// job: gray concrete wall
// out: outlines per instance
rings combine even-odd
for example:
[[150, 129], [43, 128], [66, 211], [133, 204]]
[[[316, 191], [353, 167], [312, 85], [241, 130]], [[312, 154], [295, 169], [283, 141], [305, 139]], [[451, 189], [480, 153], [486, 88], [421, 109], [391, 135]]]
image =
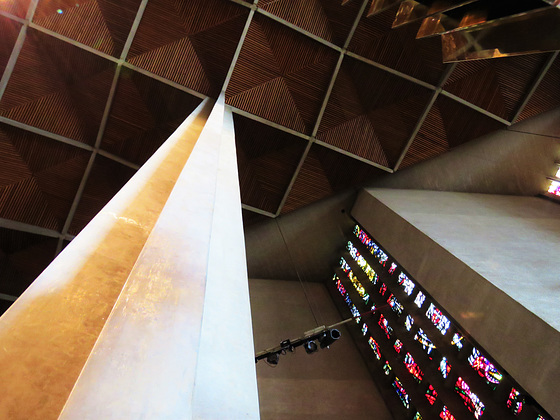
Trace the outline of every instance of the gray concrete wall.
[[370, 189], [361, 193], [352, 211], [353, 215], [376, 239], [527, 391], [556, 418], [560, 418], [560, 403], [557, 396], [560, 385], [560, 337], [558, 320], [560, 296], [559, 266], [557, 260], [560, 249], [560, 206], [541, 198], [403, 190]]
[[321, 201], [289, 214], [252, 226], [245, 230], [245, 237], [249, 278], [297, 280], [324, 282], [332, 277], [332, 265], [338, 261], [338, 246], [345, 243], [344, 234], [353, 224], [348, 215], [357, 195], [353, 190]]
[[[329, 348], [309, 355], [300, 347], [294, 352], [280, 357], [279, 364], [274, 369], [261, 360], [257, 365], [257, 376], [261, 415], [262, 420], [285, 419], [295, 420], [326, 419], [338, 420], [343, 419], [359, 420], [364, 419], [388, 420], [392, 418], [369, 373], [364, 362], [345, 328], [341, 327], [342, 338]], [[313, 302], [313, 313], [300, 283], [292, 281], [251, 279], [249, 283], [256, 353], [275, 346], [285, 339], [301, 337], [303, 333], [319, 325], [331, 325], [341, 320], [325, 286], [319, 283], [304, 284], [308, 298]]]

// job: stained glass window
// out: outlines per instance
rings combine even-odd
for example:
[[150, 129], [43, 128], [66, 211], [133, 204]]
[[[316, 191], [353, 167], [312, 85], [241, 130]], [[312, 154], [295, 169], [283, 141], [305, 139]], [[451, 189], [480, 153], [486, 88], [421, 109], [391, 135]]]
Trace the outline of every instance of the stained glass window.
[[488, 359], [481, 355], [479, 351], [474, 347], [472, 353], [468, 359], [469, 364], [477, 371], [480, 376], [485, 378], [489, 384], [499, 384], [503, 376]]
[[354, 229], [354, 233], [359, 240], [366, 246], [372, 255], [374, 255], [382, 266], [385, 266], [388, 257], [370, 237], [367, 234], [364, 230], [362, 230], [357, 224]]
[[393, 333], [393, 331], [392, 327], [390, 327], [386, 318], [381, 314], [380, 313], [380, 318], [378, 323], [381, 328], [385, 333], [388, 339], [390, 339], [390, 337]]
[[381, 286], [379, 292], [382, 296], [384, 296], [387, 290], [387, 287], [384, 282]]
[[389, 376], [391, 373], [392, 369], [388, 361], [386, 361], [383, 367], [383, 372], [384, 370], [385, 375]]
[[426, 298], [424, 294], [420, 291], [419, 291], [415, 299], [414, 303], [420, 308], [421, 308]]
[[393, 346], [396, 352], [399, 353], [400, 353], [403, 347], [403, 343], [398, 339], [397, 338]]
[[409, 297], [412, 293], [415, 286], [414, 282], [407, 277], [402, 271], [398, 278], [398, 284], [402, 286], [405, 291]]
[[367, 304], [370, 298], [370, 297], [361, 283], [352, 271], [351, 268], [343, 258], [341, 258], [341, 266], [343, 270], [347, 275], [347, 276], [362, 299]]
[[414, 337], [415, 340], [419, 342], [424, 350], [429, 355], [433, 349], [437, 348], [424, 332], [421, 328], [419, 328], [417, 333]]
[[423, 420], [423, 419], [420, 413], [418, 412], [416, 412], [416, 413], [412, 420]]
[[449, 411], [446, 406], [444, 406], [440, 414], [440, 418], [444, 420], [455, 420], [455, 418]]
[[368, 277], [372, 283], [376, 284], [378, 277], [376, 273], [367, 262], [365, 259], [358, 251], [349, 240], [347, 244], [347, 249], [352, 257]]
[[426, 313], [426, 315], [444, 336], [450, 326], [450, 322], [448, 318], [442, 314], [442, 312], [432, 303], [431, 303]]
[[430, 405], [434, 405], [435, 402], [437, 398], [438, 394], [437, 392], [431, 384], [430, 384], [425, 394], [426, 397]]
[[421, 382], [423, 378], [423, 372], [414, 360], [414, 359], [411, 354], [407, 352], [405, 356], [404, 363], [408, 370], [418, 382]]
[[378, 344], [374, 338], [370, 336], [368, 342], [375, 355], [378, 360], [381, 360], [381, 355]]
[[524, 400], [524, 399], [520, 392], [514, 388], [512, 388], [508, 398], [507, 405], [507, 406], [512, 412], [516, 416], [520, 414], [523, 408]]
[[393, 388], [394, 386], [396, 392], [404, 406], [408, 409], [410, 408], [410, 398], [408, 394], [406, 392], [402, 384], [396, 376], [393, 382]]
[[459, 377], [455, 385], [455, 390], [463, 400], [468, 409], [473, 413], [476, 419], [480, 418], [484, 412], [485, 406], [480, 400], [478, 396], [471, 391], [470, 388], [463, 379]]
[[402, 304], [399, 303], [396, 297], [395, 297], [392, 293], [387, 301], [387, 302], [392, 309], [396, 314], [400, 316], [403, 312], [404, 308]]
[[366, 323], [363, 323], [362, 328], [362, 334], [365, 336], [366, 335], [368, 331], [368, 327]]
[[551, 181], [550, 185], [548, 189], [548, 193], [553, 194], [557, 196], [560, 196], [560, 182], [556, 181]]
[[390, 273], [388, 274], [393, 274], [395, 271], [397, 267], [397, 264], [396, 263], [392, 263], [391, 266], [388, 271]]
[[453, 336], [451, 343], [453, 345], [459, 350], [460, 350], [463, 348], [463, 344], [464, 338], [461, 334], [457, 333], [456, 332]]
[[440, 362], [438, 369], [441, 374], [444, 377], [442, 378], [447, 378], [451, 369], [451, 365], [449, 363], [446, 357], [442, 357], [442, 359]]
[[414, 323], [414, 319], [409, 315], [408, 314], [405, 320], [405, 328], [409, 331], [411, 331], [412, 326]]

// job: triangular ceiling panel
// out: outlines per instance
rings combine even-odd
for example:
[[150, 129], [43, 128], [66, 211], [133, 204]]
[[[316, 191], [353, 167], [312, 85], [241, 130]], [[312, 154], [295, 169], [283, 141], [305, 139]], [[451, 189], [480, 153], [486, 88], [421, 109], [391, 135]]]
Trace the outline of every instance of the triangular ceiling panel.
[[[104, 17], [100, 9], [97, 1], [88, 1], [76, 6], [75, 3], [69, 7], [55, 9], [51, 2], [50, 8], [54, 9], [42, 19], [37, 12], [34, 22], [38, 25], [58, 33], [111, 55], [117, 55], [116, 47], [111, 34], [105, 23]], [[46, 4], [49, 2], [41, 2], [41, 4]]]
[[[36, 31], [29, 28], [25, 43], [0, 103], [0, 114], [12, 119], [67, 137], [90, 144], [94, 143], [110, 88], [114, 70], [116, 66], [111, 62], [77, 47]], [[26, 88], [20, 89], [23, 84]], [[84, 104], [88, 105], [83, 109]]]
[[392, 25], [399, 5], [369, 18], [365, 12], [361, 19], [348, 49], [364, 57], [434, 85], [438, 83], [445, 67], [442, 61], [441, 42], [438, 37], [416, 39], [416, 34], [421, 21], [393, 29]]
[[330, 185], [329, 180], [322, 165], [319, 157], [314, 149], [311, 149], [308, 154], [303, 165], [300, 170], [295, 182], [292, 187], [287, 200], [281, 211], [284, 214], [292, 211], [331, 195], [334, 192]]
[[48, 1], [40, 1], [34, 15], [34, 23], [110, 55], [119, 56], [125, 43], [140, 4], [140, 0], [122, 0], [118, 2], [103, 0], [89, 0], [77, 2], [72, 0], [50, 0]]
[[147, 6], [132, 45], [128, 61], [144, 69], [210, 96], [217, 96], [229, 69], [229, 65], [234, 54], [248, 15], [248, 9], [234, 3], [212, 0], [194, 0], [187, 2], [164, 0], [151, 0]]
[[[129, 59], [130, 63], [141, 68], [147, 69], [163, 77], [189, 87], [200, 92], [206, 92], [210, 90], [211, 86], [210, 82], [206, 76], [205, 71], [195, 50], [189, 38], [185, 37], [142, 54]], [[180, 62], [181, 66], [177, 66]]]
[[[269, 43], [267, 36], [263, 28], [257, 21], [253, 20], [250, 26], [239, 57], [236, 64], [232, 78], [228, 86], [226, 94], [226, 98], [235, 96], [253, 87], [260, 85], [277, 78], [282, 73], [280, 63], [278, 63]], [[258, 61], [252, 57], [260, 57]]]
[[4, 71], [12, 52], [14, 46], [20, 31], [21, 25], [20, 23], [9, 19], [3, 16], [0, 16], [0, 35], [1, 33], [0, 42], [0, 75], [2, 75]]
[[413, 164], [439, 155], [450, 149], [449, 146], [442, 117], [437, 102], [431, 108], [420, 129], [409, 148], [399, 168], [404, 168]]
[[0, 189], [31, 177], [32, 173], [29, 169], [27, 163], [20, 155], [20, 153], [12, 143], [10, 138], [4, 129], [4, 126], [0, 126], [0, 156], [2, 156], [2, 164], [0, 167]]
[[[555, 60], [537, 88], [521, 114], [518, 121], [531, 117], [550, 110], [560, 106], [560, 56], [557, 56]], [[546, 54], [546, 58], [550, 58], [550, 55]]]
[[[324, 93], [329, 84], [338, 55], [331, 49], [292, 30], [286, 30], [282, 25], [263, 16], [256, 15], [251, 24], [253, 30], [249, 30], [226, 94], [227, 103], [287, 127], [310, 134], [324, 99]], [[272, 74], [285, 80], [281, 83], [276, 80], [271, 84], [283, 92], [285, 86], [287, 91], [282, 93], [280, 106], [272, 105], [279, 99], [274, 96], [262, 96], [262, 89], [255, 89], [258, 83], [251, 84], [253, 75], [263, 74], [267, 80]], [[295, 115], [304, 122], [303, 127], [299, 121], [286, 119], [286, 112], [282, 109], [289, 97], [298, 110]], [[262, 60], [261, 51], [274, 56], [275, 60]]]
[[364, 114], [347, 121], [325, 132], [321, 132], [318, 136], [319, 139], [327, 143], [387, 167], [389, 163], [370, 119], [367, 115]]
[[300, 171], [281, 213], [283, 214], [297, 209], [349, 187], [358, 187], [363, 183], [384, 175], [386, 172], [362, 162], [319, 145], [313, 145]]
[[21, 18], [25, 18], [28, 10], [29, 5], [32, 0], [4, 0], [0, 2], [0, 11], [6, 12], [14, 15]]
[[52, 213], [47, 200], [34, 178], [29, 178], [19, 182], [0, 188], [0, 217], [20, 222], [39, 226], [45, 228], [55, 230], [61, 229], [64, 221], [59, 219]]
[[241, 193], [243, 203], [273, 213], [277, 211], [279, 205], [290, 182], [307, 144], [307, 140], [299, 138], [287, 133], [246, 118], [236, 115], [234, 119]]
[[165, 140], [202, 101], [198, 98], [194, 97], [187, 93], [176, 89], [168, 85], [131, 70], [123, 69], [117, 88], [113, 104], [111, 109], [101, 145], [102, 149], [134, 163], [143, 164]]
[[[82, 127], [81, 119], [74, 104], [71, 96], [65, 92], [58, 92], [46, 96], [40, 97], [33, 101], [10, 109], [2, 114], [11, 119], [24, 122], [29, 125], [37, 127], [47, 131], [55, 132], [66, 137], [91, 143], [95, 140], [93, 137], [87, 138], [89, 132]], [[45, 116], [51, 115], [50, 119]]]
[[497, 60], [481, 60], [462, 62], [458, 63], [444, 87], [444, 89], [502, 118], [509, 120], [514, 116], [522, 102], [523, 98], [530, 89], [531, 85], [536, 79], [547, 58], [547, 54], [536, 54], [501, 58]]
[[[271, 120], [279, 124], [293, 129], [297, 131], [304, 132], [308, 129], [283, 78], [278, 76], [277, 78], [258, 86], [252, 88], [235, 96], [228, 98], [228, 104]], [[270, 98], [274, 98], [275, 105], [271, 107]]]

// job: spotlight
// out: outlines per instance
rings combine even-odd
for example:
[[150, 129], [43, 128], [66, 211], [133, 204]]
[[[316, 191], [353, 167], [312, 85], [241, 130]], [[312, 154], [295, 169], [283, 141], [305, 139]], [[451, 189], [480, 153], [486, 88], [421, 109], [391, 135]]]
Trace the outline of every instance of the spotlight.
[[279, 354], [277, 353], [269, 353], [266, 358], [267, 363], [271, 365], [277, 365], [279, 361]]
[[330, 329], [325, 332], [321, 337], [319, 337], [320, 346], [322, 349], [326, 347], [328, 348], [328, 347], [341, 337], [341, 333], [336, 329]]
[[318, 349], [318, 347], [315, 341], [308, 341], [303, 344], [304, 348], [307, 354], [311, 354], [317, 351]]

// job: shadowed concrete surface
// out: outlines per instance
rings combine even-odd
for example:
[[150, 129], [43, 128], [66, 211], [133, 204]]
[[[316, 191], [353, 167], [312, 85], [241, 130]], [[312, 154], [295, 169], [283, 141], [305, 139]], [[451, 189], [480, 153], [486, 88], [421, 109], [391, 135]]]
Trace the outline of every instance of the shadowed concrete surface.
[[338, 259], [338, 245], [345, 243], [344, 233], [351, 229], [353, 223], [348, 215], [356, 195], [354, 191], [349, 191], [308, 206], [298, 211], [252, 226], [245, 230], [245, 236], [249, 278], [297, 280], [322, 282], [331, 278], [333, 273], [332, 266]]
[[[257, 363], [257, 376], [261, 416], [262, 420], [287, 419], [293, 420], [314, 419], [365, 419], [388, 420], [392, 418], [375, 385], [358, 351], [346, 330], [341, 327], [342, 338], [328, 349], [324, 349], [308, 356], [301, 347], [281, 357], [277, 367], [269, 367], [264, 360]], [[251, 279], [249, 283], [256, 353], [278, 345], [282, 340], [298, 338], [305, 332], [316, 327], [315, 316], [320, 325], [332, 325], [341, 319], [324, 285], [319, 283], [304, 283], [305, 294], [301, 283], [292, 281]], [[306, 294], [314, 303], [312, 313], [306, 298]]]

